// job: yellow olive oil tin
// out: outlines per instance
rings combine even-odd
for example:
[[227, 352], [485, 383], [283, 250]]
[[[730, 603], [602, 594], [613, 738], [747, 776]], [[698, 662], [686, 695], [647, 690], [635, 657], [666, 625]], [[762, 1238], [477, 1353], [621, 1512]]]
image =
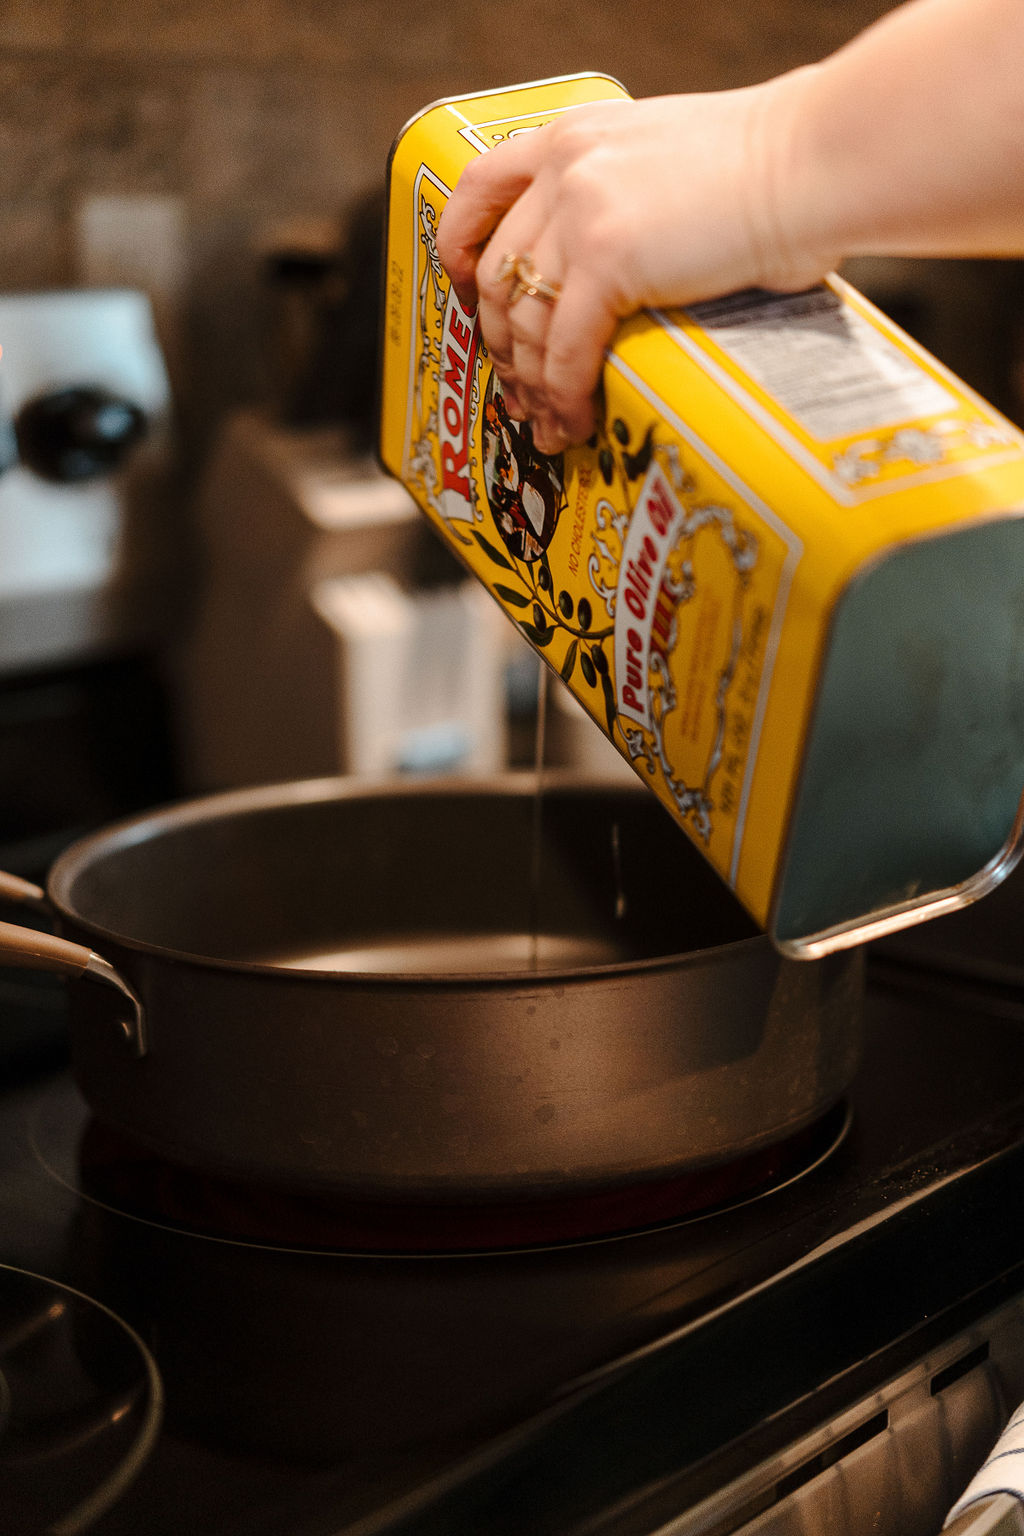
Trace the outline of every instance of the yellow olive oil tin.
[[785, 953], [812, 958], [962, 906], [997, 885], [1020, 854], [1024, 736], [1024, 436], [838, 277], [800, 294], [745, 293], [685, 309], [646, 312], [622, 325], [603, 370], [604, 426], [589, 445], [547, 458], [507, 413], [473, 314], [463, 312], [435, 253], [436, 224], [465, 164], [508, 136], [533, 129], [582, 103], [625, 94], [612, 79], [589, 74], [436, 103], [402, 132], [390, 156], [380, 455], [391, 471]]

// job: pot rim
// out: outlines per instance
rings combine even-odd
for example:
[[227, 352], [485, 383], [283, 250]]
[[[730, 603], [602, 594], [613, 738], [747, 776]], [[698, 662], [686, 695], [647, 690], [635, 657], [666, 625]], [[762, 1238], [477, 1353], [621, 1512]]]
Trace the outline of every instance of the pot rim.
[[[545, 968], [446, 973], [324, 970], [194, 953], [162, 946], [107, 927], [81, 913], [70, 895], [76, 878], [98, 857], [147, 842], [167, 831], [265, 810], [278, 810], [338, 800], [368, 800], [473, 796], [531, 798], [536, 789], [536, 774], [525, 769], [477, 778], [465, 776], [403, 780], [330, 776], [218, 791], [137, 813], [77, 839], [59, 854], [46, 877], [47, 898], [56, 913], [79, 931], [96, 937], [98, 949], [111, 943], [129, 952], [206, 971], [254, 975], [289, 984], [342, 986], [353, 991], [369, 985], [390, 990], [547, 989], [589, 979], [603, 979], [664, 972], [770, 954], [786, 965], [766, 933], [757, 932], [702, 948], [603, 963]], [[542, 787], [644, 799], [650, 794], [639, 783], [635, 786], [545, 769]]]

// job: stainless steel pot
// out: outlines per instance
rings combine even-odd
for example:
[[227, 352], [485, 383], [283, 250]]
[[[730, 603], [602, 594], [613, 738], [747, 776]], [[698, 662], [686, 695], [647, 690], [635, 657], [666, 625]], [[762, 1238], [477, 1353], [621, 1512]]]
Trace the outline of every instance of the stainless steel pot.
[[[533, 879], [533, 780], [525, 776], [478, 783], [415, 783], [369, 788], [349, 780], [323, 780], [217, 795], [123, 823], [73, 846], [53, 866], [47, 889], [63, 938], [5, 925], [1, 961], [72, 972], [72, 1051], [76, 1079], [96, 1115], [174, 1161], [241, 1178], [375, 1199], [476, 1201], [605, 1189], [709, 1166], [776, 1143], [817, 1119], [845, 1093], [859, 1059], [861, 964], [855, 951], [816, 962], [783, 961], [648, 793], [604, 785], [552, 784], [543, 794], [539, 881]], [[42, 903], [43, 892], [7, 877], [3, 893]]]

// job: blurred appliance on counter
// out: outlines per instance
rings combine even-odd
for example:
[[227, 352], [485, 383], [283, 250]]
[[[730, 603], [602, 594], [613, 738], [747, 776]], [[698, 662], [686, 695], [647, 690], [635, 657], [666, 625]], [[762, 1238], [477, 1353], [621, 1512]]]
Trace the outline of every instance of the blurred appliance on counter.
[[381, 282], [385, 205], [382, 187], [372, 186], [340, 217], [291, 218], [268, 230], [263, 250], [267, 318], [267, 360], [276, 420], [295, 428], [346, 424], [353, 448], [371, 452], [376, 436], [376, 397], [371, 382], [376, 376], [381, 324]]
[[346, 428], [291, 429], [243, 412], [227, 422], [200, 494], [199, 519], [204, 567], [195, 621], [176, 668], [184, 775], [194, 791], [341, 772], [377, 776], [403, 772], [491, 772], [506, 762], [506, 674], [508, 647], [517, 638], [488, 595], [464, 578], [400, 485], [384, 477]]
[[[177, 612], [183, 553], [180, 518], [174, 500], [175, 466], [169, 383], [147, 296], [131, 290], [62, 290], [0, 296], [0, 867], [39, 882], [59, 850], [76, 837], [129, 812], [172, 798], [177, 789], [173, 737], [161, 657]], [[65, 1000], [62, 985], [40, 973], [5, 969], [0, 974], [0, 1066], [26, 1061], [63, 1049]], [[0, 919], [24, 916], [0, 908]]]
[[170, 389], [148, 299], [129, 289], [0, 294], [0, 418], [4, 450], [0, 478], [0, 838], [5, 866], [29, 874], [43, 871], [59, 847], [86, 828], [169, 794], [173, 777], [168, 727], [157, 655], [171, 624], [181, 555], [173, 495], [173, 454]]
[[165, 513], [171, 446], [169, 384], [146, 296], [134, 291], [100, 290], [0, 295], [0, 405], [10, 452], [0, 486], [0, 670], [5, 676], [140, 647], [151, 642], [167, 607], [167, 570], [173, 562], [173, 530]]

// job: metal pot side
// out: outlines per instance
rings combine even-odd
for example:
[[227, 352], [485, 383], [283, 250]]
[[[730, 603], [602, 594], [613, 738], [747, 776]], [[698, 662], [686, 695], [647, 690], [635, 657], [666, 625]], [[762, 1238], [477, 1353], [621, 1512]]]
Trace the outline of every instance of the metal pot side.
[[[539, 900], [531, 878], [532, 779], [374, 787], [333, 780], [220, 796], [132, 822], [76, 846], [55, 865], [49, 890], [67, 936], [100, 952], [134, 989], [146, 1009], [147, 1053], [127, 1050], [112, 991], [84, 982], [74, 984], [72, 1047], [77, 1080], [96, 1115], [174, 1161], [248, 1180], [375, 1199], [465, 1201], [532, 1198], [608, 1188], [706, 1167], [775, 1143], [815, 1120], [842, 1097], [856, 1070], [861, 1038], [861, 959], [855, 951], [808, 963], [781, 958], [651, 796], [615, 785], [555, 784], [544, 793]], [[506, 966], [511, 934], [527, 945], [535, 916], [554, 968], [492, 970], [444, 969], [447, 947], [460, 954], [468, 937]], [[392, 953], [404, 943], [442, 961], [433, 973], [341, 972], [318, 967], [318, 955]]]

